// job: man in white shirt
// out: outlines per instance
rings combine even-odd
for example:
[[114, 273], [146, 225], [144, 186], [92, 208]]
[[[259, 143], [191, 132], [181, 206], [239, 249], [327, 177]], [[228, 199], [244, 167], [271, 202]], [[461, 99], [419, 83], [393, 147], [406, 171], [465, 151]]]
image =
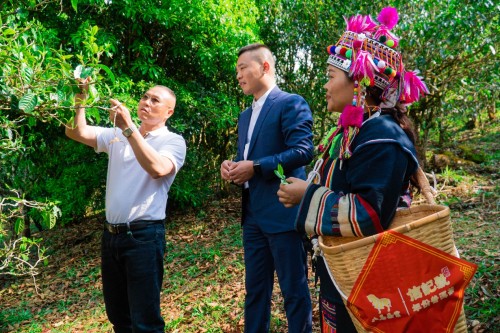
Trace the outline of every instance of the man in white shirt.
[[98, 152], [106, 152], [109, 156], [106, 189], [106, 219], [102, 239], [102, 260], [101, 264], [103, 284], [103, 291], [107, 315], [116, 333], [129, 332], [164, 332], [165, 324], [160, 312], [160, 293], [164, 274], [163, 261], [165, 249], [165, 229], [164, 222], [169, 189], [177, 173], [184, 163], [186, 151], [185, 141], [180, 135], [170, 132], [166, 126], [166, 121], [174, 112], [176, 97], [172, 90], [163, 86], [156, 86], [148, 90], [141, 99], [137, 107], [138, 116], [141, 121], [139, 128], [133, 123], [129, 110], [117, 100], [111, 99], [110, 118], [116, 128], [107, 128], [87, 125], [84, 108], [80, 105], [86, 98], [88, 87], [88, 79], [81, 82], [82, 93], [75, 95], [76, 111], [74, 122], [66, 127], [66, 136], [92, 147]]

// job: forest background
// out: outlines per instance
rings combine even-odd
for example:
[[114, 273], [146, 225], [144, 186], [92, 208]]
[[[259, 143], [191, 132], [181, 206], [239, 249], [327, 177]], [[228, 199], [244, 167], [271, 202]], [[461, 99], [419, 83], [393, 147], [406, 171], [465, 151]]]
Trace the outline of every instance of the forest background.
[[[435, 170], [444, 186], [460, 187], [480, 167], [480, 175], [471, 180], [475, 187], [466, 198], [450, 194], [441, 196], [440, 203], [466, 209], [464, 202], [483, 202], [479, 213], [488, 239], [499, 239], [495, 226], [498, 216], [498, 100], [499, 4], [488, 0], [397, 0], [378, 3], [362, 0], [339, 2], [315, 0], [171, 0], [0, 0], [0, 286], [0, 331], [23, 326], [27, 319], [40, 318], [39, 327], [54, 327], [45, 310], [27, 306], [44, 294], [43, 280], [59, 261], [55, 235], [68, 235], [69, 230], [80, 230], [75, 241], [92, 243], [81, 222], [101, 221], [103, 213], [107, 157], [64, 137], [64, 127], [74, 115], [75, 69], [83, 68], [81, 75], [91, 75], [93, 83], [87, 105], [87, 119], [91, 124], [112, 126], [107, 117], [110, 97], [118, 99], [134, 110], [142, 93], [155, 84], [170, 86], [177, 95], [176, 112], [168, 123], [170, 129], [182, 135], [187, 140], [188, 152], [187, 159], [170, 192], [169, 209], [172, 217], [171, 229], [184, 240], [205, 235], [182, 225], [191, 219], [217, 225], [205, 225], [233, 239], [231, 252], [240, 251], [237, 208], [234, 191], [219, 179], [220, 162], [235, 153], [236, 125], [238, 115], [251, 101], [241, 93], [235, 78], [236, 55], [239, 48], [252, 42], [264, 42], [272, 49], [277, 59], [278, 84], [282, 89], [302, 95], [309, 102], [315, 118], [315, 143], [336, 123], [335, 117], [326, 113], [324, 95], [326, 47], [335, 43], [345, 28], [344, 16], [370, 13], [375, 17], [383, 6], [396, 6], [401, 18], [395, 29], [407, 68], [419, 70], [430, 90], [428, 97], [411, 106], [409, 112], [418, 133], [419, 156], [427, 171]], [[466, 306], [470, 326], [485, 329], [498, 328], [498, 244], [497, 240], [467, 257], [479, 260], [479, 278], [480, 282], [471, 293], [483, 298], [479, 304], [470, 301]], [[227, 327], [241, 327], [241, 316], [225, 309]], [[3, 306], [8, 294], [27, 296], [25, 303]], [[477, 215], [458, 214], [469, 228], [477, 226]], [[91, 265], [86, 274], [90, 282], [98, 283], [98, 268]], [[241, 279], [241, 258], [237, 256], [233, 274]], [[187, 322], [176, 317], [170, 324], [173, 331]], [[70, 260], [76, 264], [88, 260], [81, 252]], [[182, 257], [180, 248], [172, 245], [171, 251]], [[220, 258], [224, 253], [213, 254], [211, 249], [207, 257]], [[285, 325], [278, 320], [276, 332]], [[76, 278], [64, 272], [67, 280]], [[241, 302], [235, 301], [234, 308], [241, 307]]]

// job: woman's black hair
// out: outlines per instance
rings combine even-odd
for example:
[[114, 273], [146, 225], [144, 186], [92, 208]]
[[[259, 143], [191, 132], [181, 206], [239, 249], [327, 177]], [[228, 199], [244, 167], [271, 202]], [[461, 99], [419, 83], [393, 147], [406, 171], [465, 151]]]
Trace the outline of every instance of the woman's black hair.
[[[401, 127], [406, 134], [415, 146], [416, 144], [416, 135], [413, 124], [411, 120], [407, 115], [407, 108], [399, 103], [397, 103], [395, 107], [391, 108], [384, 108], [381, 110], [381, 114], [390, 114]], [[382, 102], [381, 98], [382, 92], [381, 88], [375, 87], [366, 87], [366, 98], [370, 98], [374, 103], [376, 105], [380, 105]], [[413, 174], [410, 178], [410, 182], [413, 187], [416, 188], [416, 194], [420, 193], [421, 187], [416, 178], [416, 174]]]
[[[414, 145], [416, 144], [416, 136], [413, 124], [411, 120], [407, 115], [406, 107], [398, 103], [395, 107], [391, 108], [385, 108], [381, 110], [383, 114], [390, 114], [398, 123], [407, 135]], [[370, 98], [374, 101], [375, 105], [379, 105], [382, 103], [381, 96], [383, 91], [379, 88], [374, 86], [372, 87], [366, 87], [366, 98]]]

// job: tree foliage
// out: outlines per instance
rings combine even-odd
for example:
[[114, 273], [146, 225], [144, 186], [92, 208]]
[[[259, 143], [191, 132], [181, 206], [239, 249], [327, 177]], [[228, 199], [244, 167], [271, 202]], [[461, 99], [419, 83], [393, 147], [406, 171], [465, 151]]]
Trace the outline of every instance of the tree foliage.
[[[74, 1], [70, 2], [48, 1], [11, 1], [0, 13], [0, 58], [1, 190], [2, 205], [0, 230], [4, 241], [21, 234], [10, 226], [21, 218], [28, 229], [31, 221], [43, 229], [41, 214], [52, 211], [48, 208], [57, 205], [61, 208], [63, 222], [83, 217], [90, 212], [97, 212], [103, 208], [106, 159], [87, 148], [64, 137], [64, 126], [73, 116], [74, 95], [77, 89], [74, 83], [75, 68], [88, 69], [92, 78], [90, 98], [86, 104], [88, 120], [93, 124], [109, 126], [107, 119], [107, 100], [110, 96], [120, 99], [133, 109], [141, 93], [154, 84], [168, 85], [176, 92], [178, 99], [176, 114], [168, 125], [187, 139], [189, 148], [188, 160], [170, 194], [174, 201], [183, 206], [198, 206], [217, 184], [217, 165], [225, 154], [240, 106], [233, 103], [241, 98], [235, 82], [227, 79], [234, 76], [234, 54], [239, 47], [254, 40], [258, 29], [254, 19], [245, 14], [256, 10], [252, 2], [212, 1], [194, 2], [176, 1], [156, 6], [150, 1]], [[40, 203], [38, 216], [30, 206], [8, 203], [17, 201], [19, 195], [27, 200]]]
[[395, 6], [399, 12], [399, 22], [394, 31], [401, 38], [400, 47], [407, 68], [419, 70], [430, 90], [430, 95], [410, 107], [409, 113], [419, 134], [420, 157], [424, 163], [428, 141], [434, 132], [440, 135], [451, 135], [449, 129], [456, 124], [467, 120], [472, 116], [479, 118], [494, 120], [498, 104], [499, 78], [498, 74], [499, 24], [499, 6], [492, 1], [395, 0], [377, 4], [366, 0], [346, 2], [335, 2], [299, 0], [295, 1], [269, 0], [259, 2], [262, 8], [264, 25], [261, 29], [263, 38], [271, 46], [278, 58], [278, 72], [283, 84], [290, 90], [305, 96], [314, 112], [317, 141], [334, 123], [325, 113], [324, 92], [323, 88], [328, 45], [335, 44], [345, 28], [344, 17], [349, 17], [357, 13], [377, 15], [384, 6]]
[[[315, 137], [318, 141], [335, 121], [326, 111], [324, 97], [326, 46], [335, 43], [345, 28], [344, 17], [359, 13], [378, 14], [383, 5], [365, 0], [335, 3], [317, 0], [188, 0], [157, 1], [146, 0], [6, 0], [0, 10], [0, 203], [0, 243], [21, 237], [21, 226], [29, 233], [32, 222], [40, 228], [51, 228], [56, 219], [64, 223], [103, 211], [107, 157], [96, 154], [89, 148], [65, 138], [64, 127], [74, 115], [75, 71], [92, 77], [90, 97], [86, 104], [88, 121], [92, 124], [110, 126], [107, 111], [109, 97], [118, 98], [134, 111], [139, 96], [153, 84], [170, 86], [177, 94], [176, 112], [167, 125], [187, 139], [188, 153], [186, 164], [171, 188], [169, 205], [180, 207], [200, 207], [209, 196], [224, 188], [218, 175], [221, 161], [234, 155], [237, 115], [249, 102], [237, 85], [234, 68], [238, 49], [248, 43], [263, 42], [269, 45], [277, 57], [278, 84], [284, 89], [303, 95], [310, 104], [315, 116]], [[436, 132], [443, 138], [450, 133], [448, 129], [458, 121], [465, 123], [472, 114], [484, 120], [486, 112], [495, 117], [498, 101], [498, 5], [491, 1], [395, 0], [384, 4], [396, 6], [400, 12], [400, 21], [395, 31], [400, 37], [407, 68], [418, 68], [432, 91], [429, 96], [411, 107], [410, 113], [419, 131], [423, 158], [428, 139]]]
[[498, 94], [499, 84], [497, 51], [500, 47], [499, 32], [499, 6], [491, 1], [447, 1], [428, 0], [417, 4], [398, 2], [403, 10], [401, 32], [403, 39], [401, 46], [406, 55], [406, 62], [420, 71], [430, 89], [430, 95], [421, 102], [410, 109], [410, 115], [421, 135], [419, 143], [423, 157], [432, 131], [437, 129], [438, 135], [443, 135], [455, 123], [466, 120], [472, 115], [486, 115], [491, 108], [495, 109], [498, 102]]

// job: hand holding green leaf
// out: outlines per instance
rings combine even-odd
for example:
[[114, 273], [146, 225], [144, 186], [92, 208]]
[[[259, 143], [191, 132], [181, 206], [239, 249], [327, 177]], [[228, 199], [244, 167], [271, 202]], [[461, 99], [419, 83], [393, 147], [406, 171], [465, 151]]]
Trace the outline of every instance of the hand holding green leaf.
[[85, 79], [90, 76], [91, 76], [94, 70], [93, 68], [89, 67], [85, 67], [81, 65], [78, 65], [74, 71], [74, 78], [77, 79]]
[[[91, 81], [91, 75], [93, 71], [93, 68], [87, 67], [83, 67], [82, 65], [78, 65], [74, 71], [74, 77], [76, 80], [78, 84], [79, 92], [77, 93], [84, 95], [85, 99], [86, 99], [88, 94], [89, 88], [89, 84]], [[81, 99], [83, 98], [78, 98]]]
[[288, 184], [288, 182], [286, 180], [286, 176], [284, 175], [284, 171], [282, 165], [278, 163], [277, 170], [274, 170], [275, 175], [279, 178], [280, 178], [281, 184]]

